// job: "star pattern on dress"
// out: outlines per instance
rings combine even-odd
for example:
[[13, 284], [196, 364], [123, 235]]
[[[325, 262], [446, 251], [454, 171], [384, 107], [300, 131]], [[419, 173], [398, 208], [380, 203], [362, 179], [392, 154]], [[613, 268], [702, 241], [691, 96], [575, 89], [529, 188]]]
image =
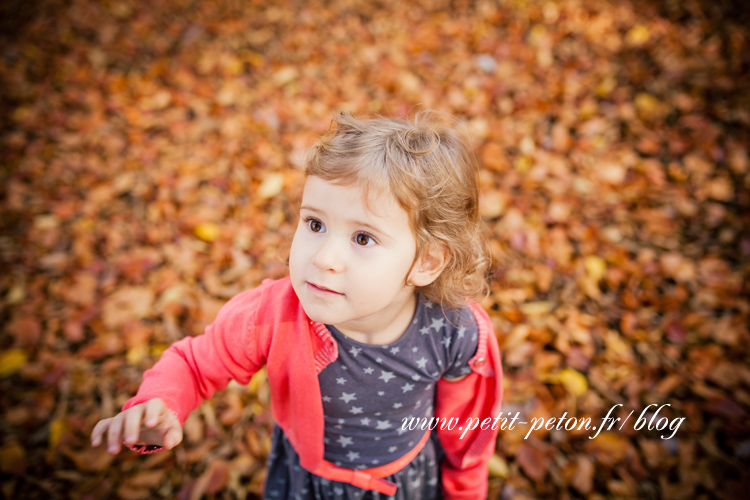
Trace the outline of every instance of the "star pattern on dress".
[[377, 420], [376, 425], [376, 430], [385, 430], [391, 428], [391, 423], [387, 420]]
[[[407, 336], [397, 345], [353, 345], [338, 338], [339, 361], [331, 365], [333, 369], [321, 376], [322, 398], [326, 415], [326, 430], [324, 438], [327, 453], [332, 453], [330, 460], [350, 469], [363, 469], [387, 462], [387, 457], [402, 450], [413, 448], [415, 434], [401, 427], [401, 418], [408, 414], [416, 418], [431, 415], [436, 381], [442, 376], [458, 376], [471, 371], [466, 360], [470, 346], [469, 337], [477, 338], [476, 325], [453, 326], [438, 304], [422, 300], [409, 329], [413, 336]], [[426, 477], [414, 483], [415, 476], [411, 475], [403, 482], [418, 489], [426, 488]], [[412, 367], [406, 370], [400, 365], [406, 361]], [[367, 437], [367, 432], [374, 430], [376, 435]], [[344, 386], [353, 393], [343, 392]], [[342, 385], [338, 391], [332, 388]], [[372, 449], [367, 449], [368, 440]], [[380, 458], [373, 460], [372, 454]], [[407, 440], [413, 440], [407, 447]]]
[[356, 397], [356, 393], [351, 393], [351, 394], [343, 392], [342, 391], [342, 395], [339, 399], [343, 400], [347, 405], [350, 401], [358, 399]]

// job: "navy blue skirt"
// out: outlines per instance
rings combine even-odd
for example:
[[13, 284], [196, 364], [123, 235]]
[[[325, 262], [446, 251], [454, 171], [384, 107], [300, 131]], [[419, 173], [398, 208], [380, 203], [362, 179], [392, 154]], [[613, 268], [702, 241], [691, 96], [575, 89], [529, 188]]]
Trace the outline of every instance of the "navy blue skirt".
[[395, 494], [391, 496], [370, 490], [365, 490], [347, 483], [329, 480], [310, 473], [301, 467], [299, 457], [280, 427], [275, 425], [272, 435], [272, 445], [268, 460], [268, 469], [263, 499], [270, 500], [433, 500], [442, 498], [439, 465], [442, 453], [434, 432], [430, 437], [418, 455], [406, 466], [396, 473], [384, 478], [396, 484], [398, 488]]

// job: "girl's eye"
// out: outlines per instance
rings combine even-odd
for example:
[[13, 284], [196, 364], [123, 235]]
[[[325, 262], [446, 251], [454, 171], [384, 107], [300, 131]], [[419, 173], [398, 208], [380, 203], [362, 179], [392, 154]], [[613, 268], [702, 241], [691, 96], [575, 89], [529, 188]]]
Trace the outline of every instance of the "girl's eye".
[[369, 246], [373, 244], [375, 244], [375, 240], [370, 236], [364, 233], [358, 233], [355, 237], [355, 241], [358, 245], [363, 246]]
[[310, 218], [311, 219], [307, 219], [308, 226], [310, 230], [317, 233], [318, 232], [322, 232], [324, 229], [323, 225], [319, 220]]

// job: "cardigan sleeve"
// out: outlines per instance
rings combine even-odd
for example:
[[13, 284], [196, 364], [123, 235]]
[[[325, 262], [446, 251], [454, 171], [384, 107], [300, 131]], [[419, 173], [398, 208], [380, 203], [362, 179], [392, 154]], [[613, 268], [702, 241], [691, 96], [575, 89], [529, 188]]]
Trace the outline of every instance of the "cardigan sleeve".
[[488, 463], [494, 453], [498, 430], [491, 427], [500, 411], [503, 393], [501, 364], [498, 344], [488, 316], [480, 306], [474, 304], [472, 308], [478, 323], [480, 340], [477, 354], [468, 362], [474, 371], [458, 382], [438, 381], [434, 416], [445, 419], [458, 418], [459, 425], [452, 428], [437, 428], [438, 437], [446, 455], [441, 464], [444, 500], [483, 500], [487, 497], [488, 481]]
[[155, 365], [144, 373], [143, 380], [135, 396], [125, 403], [123, 410], [159, 397], [183, 424], [191, 412], [218, 390], [224, 389], [232, 378], [242, 384], [248, 383], [254, 373], [258, 371], [264, 363], [263, 356], [259, 351], [257, 337], [254, 333], [253, 320], [260, 293], [255, 289], [238, 294], [222, 307], [213, 323], [207, 327], [202, 335], [183, 338], [170, 346]]

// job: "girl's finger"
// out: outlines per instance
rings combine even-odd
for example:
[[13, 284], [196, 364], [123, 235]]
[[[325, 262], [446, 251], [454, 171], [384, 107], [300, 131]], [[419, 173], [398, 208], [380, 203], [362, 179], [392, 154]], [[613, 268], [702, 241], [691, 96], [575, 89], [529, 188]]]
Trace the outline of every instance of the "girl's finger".
[[166, 449], [170, 449], [175, 447], [181, 442], [182, 438], [182, 431], [178, 424], [175, 426], [171, 426], [164, 435], [163, 442]]
[[97, 423], [92, 431], [91, 436], [91, 444], [95, 447], [100, 445], [102, 436], [107, 429], [111, 419], [107, 418], [102, 420]]
[[145, 422], [145, 426], [151, 428], [157, 425], [163, 418], [163, 414], [166, 408], [162, 400], [158, 398], [147, 401], [145, 407], [145, 414], [143, 419]]
[[136, 405], [123, 413], [124, 417], [124, 440], [127, 444], [132, 445], [136, 443], [140, 434], [144, 410], [142, 405]]
[[121, 413], [112, 418], [107, 432], [108, 440], [108, 453], [115, 454], [119, 452], [121, 443], [122, 430], [123, 418]]

